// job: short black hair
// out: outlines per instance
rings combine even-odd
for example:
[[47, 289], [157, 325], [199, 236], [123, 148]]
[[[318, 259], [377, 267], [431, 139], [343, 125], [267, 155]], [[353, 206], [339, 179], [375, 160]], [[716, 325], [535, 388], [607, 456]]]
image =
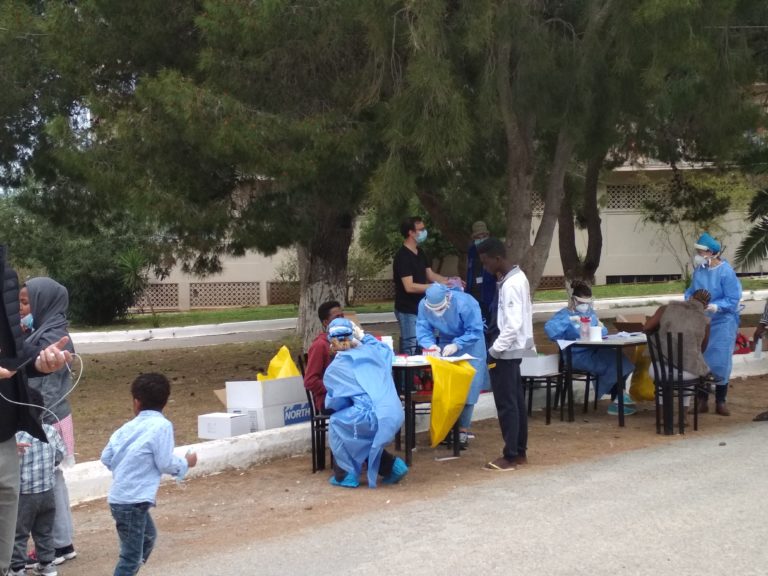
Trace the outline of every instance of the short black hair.
[[586, 283], [582, 281], [576, 281], [571, 284], [572, 291], [572, 295], [576, 297], [583, 298], [591, 298], [593, 294], [590, 286]]
[[329, 316], [332, 309], [337, 307], [341, 307], [341, 304], [337, 301], [332, 300], [322, 303], [318, 308], [318, 313], [319, 319], [323, 322], [327, 320]]
[[477, 248], [478, 254], [486, 254], [491, 257], [506, 258], [507, 253], [504, 243], [499, 239], [490, 237], [484, 240]]
[[170, 382], [163, 374], [157, 373], [146, 373], [138, 376], [133, 382], [131, 386], [131, 393], [133, 397], [139, 401], [142, 410], [151, 410], [162, 411], [166, 404], [170, 395]]
[[416, 226], [416, 222], [423, 222], [422, 218], [418, 216], [412, 216], [405, 219], [401, 222], [400, 229], [401, 234], [403, 238], [407, 238], [410, 231], [414, 231]]

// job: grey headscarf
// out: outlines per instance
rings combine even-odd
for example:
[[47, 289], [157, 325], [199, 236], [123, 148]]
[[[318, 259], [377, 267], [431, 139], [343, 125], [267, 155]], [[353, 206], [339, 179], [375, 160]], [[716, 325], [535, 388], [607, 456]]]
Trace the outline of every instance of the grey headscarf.
[[[69, 336], [68, 329], [68, 322], [66, 317], [69, 302], [67, 289], [53, 279], [46, 277], [39, 277], [28, 280], [24, 285], [28, 290], [30, 305], [30, 309], [34, 319], [34, 330], [25, 340], [31, 344], [45, 347], [56, 342], [64, 336]], [[71, 340], [66, 347], [69, 351], [74, 352]]]

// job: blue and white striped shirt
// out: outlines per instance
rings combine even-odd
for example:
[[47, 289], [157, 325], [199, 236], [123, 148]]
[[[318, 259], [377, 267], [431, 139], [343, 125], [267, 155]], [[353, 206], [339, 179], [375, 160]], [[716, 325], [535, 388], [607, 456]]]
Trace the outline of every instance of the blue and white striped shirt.
[[67, 449], [59, 433], [50, 424], [42, 424], [43, 429], [48, 439], [48, 443], [44, 443], [25, 432], [16, 432], [16, 443], [27, 443], [31, 445], [25, 449], [20, 461], [20, 475], [21, 479], [20, 494], [34, 494], [46, 492], [54, 487], [54, 475], [56, 467], [66, 455]]
[[113, 482], [108, 495], [108, 503], [113, 504], [133, 504], [146, 502], [154, 504], [161, 477], [163, 473], [183, 478], [189, 468], [186, 460], [173, 455], [174, 435], [172, 423], [164, 417], [161, 412], [152, 410], [143, 410], [133, 419], [114, 432], [101, 455], [101, 461], [113, 474]]

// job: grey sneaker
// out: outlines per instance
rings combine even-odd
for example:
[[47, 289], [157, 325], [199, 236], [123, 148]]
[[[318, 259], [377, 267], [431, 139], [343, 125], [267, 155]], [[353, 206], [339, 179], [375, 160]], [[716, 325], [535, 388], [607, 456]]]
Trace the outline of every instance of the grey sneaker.
[[58, 576], [58, 572], [56, 566], [52, 562], [47, 564], [41, 564], [39, 563], [34, 566], [31, 573], [35, 576]]

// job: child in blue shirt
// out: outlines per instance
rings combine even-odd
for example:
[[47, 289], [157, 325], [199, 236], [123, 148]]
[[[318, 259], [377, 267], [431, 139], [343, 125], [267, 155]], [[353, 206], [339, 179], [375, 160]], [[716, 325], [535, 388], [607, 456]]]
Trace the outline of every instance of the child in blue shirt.
[[156, 373], [146, 373], [136, 378], [131, 387], [134, 413], [136, 417], [117, 430], [111, 437], [101, 456], [101, 461], [113, 474], [113, 482], [108, 495], [108, 501], [120, 541], [120, 555], [113, 576], [133, 576], [147, 560], [153, 548], [157, 533], [149, 511], [155, 504], [157, 492], [162, 474], [168, 474], [183, 479], [190, 467], [194, 467], [197, 461], [197, 455], [189, 452], [184, 460], [173, 454], [174, 445], [173, 426], [162, 414], [170, 394], [170, 383], [164, 375]]

